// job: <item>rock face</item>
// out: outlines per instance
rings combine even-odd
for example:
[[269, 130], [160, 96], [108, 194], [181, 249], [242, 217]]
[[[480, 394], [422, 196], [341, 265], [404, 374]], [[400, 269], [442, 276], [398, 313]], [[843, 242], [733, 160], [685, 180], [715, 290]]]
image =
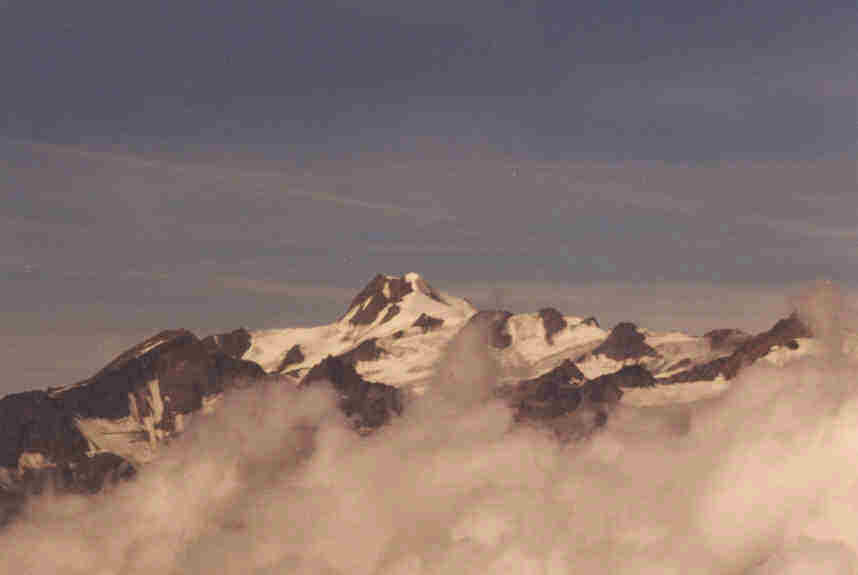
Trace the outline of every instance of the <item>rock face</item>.
[[560, 416], [575, 410], [581, 402], [582, 395], [576, 383], [586, 381], [585, 375], [567, 358], [562, 364], [550, 371], [543, 374], [536, 378], [519, 382], [512, 396], [510, 403], [516, 410], [516, 419], [548, 419]]
[[741, 330], [733, 329], [720, 329], [707, 332], [703, 336], [709, 343], [712, 350], [722, 350], [733, 351], [753, 336]]
[[357, 326], [374, 324], [383, 310], [387, 309], [380, 323], [386, 323], [398, 315], [401, 310], [398, 304], [407, 295], [415, 291], [422, 293], [437, 302], [448, 305], [441, 296], [424, 280], [417, 274], [410, 273], [403, 276], [389, 276], [378, 273], [355, 297], [341, 320], [347, 317], [350, 324]]
[[810, 329], [800, 320], [795, 313], [788, 317], [780, 320], [768, 331], [749, 337], [730, 355], [694, 367], [669, 377], [668, 381], [672, 383], [681, 383], [705, 380], [713, 380], [720, 376], [728, 380], [736, 377], [742, 368], [750, 365], [767, 354], [776, 346], [784, 346], [794, 349], [798, 348], [797, 338], [813, 337]]
[[356, 428], [366, 430], [376, 428], [388, 422], [391, 416], [402, 412], [402, 400], [400, 392], [397, 388], [380, 383], [366, 381], [358, 374], [353, 365], [339, 357], [329, 356], [311, 369], [300, 383], [300, 388], [326, 381], [330, 382], [340, 397], [339, 406], [347, 417], [351, 418]]
[[294, 344], [287, 352], [283, 358], [276, 371], [279, 373], [285, 371], [288, 366], [302, 363], [306, 359], [301, 349], [300, 344]]
[[486, 334], [487, 344], [498, 349], [504, 349], [508, 347], [512, 344], [512, 338], [509, 334], [507, 328], [507, 323], [509, 319], [513, 314], [511, 312], [503, 310], [481, 310], [472, 316], [462, 330], [470, 330], [479, 331]]
[[545, 338], [547, 343], [553, 344], [553, 337], [554, 335], [567, 327], [567, 322], [559, 311], [554, 308], [541, 308], [538, 313], [543, 323], [545, 331]]
[[630, 365], [623, 367], [618, 371], [600, 376], [592, 380], [591, 384], [598, 385], [603, 385], [608, 384], [617, 388], [623, 388], [654, 387], [657, 383], [656, 378], [644, 367], [640, 365]]
[[55, 401], [46, 391], [31, 391], [6, 396], [0, 402], [0, 467], [17, 468], [20, 457], [26, 452], [31, 452], [44, 454], [54, 461], [71, 460], [87, 451], [88, 443], [75, 424], [75, 413], [60, 402]]
[[392, 304], [388, 309], [385, 315], [381, 321], [382, 324], [386, 323], [391, 320], [395, 317], [400, 313], [401, 309], [397, 304]]
[[255, 363], [235, 358], [224, 351], [216, 338], [206, 343], [185, 329], [162, 332], [127, 350], [90, 378], [70, 386], [10, 395], [0, 399], [0, 467], [17, 470], [21, 479], [26, 469], [52, 469], [60, 475], [68, 488], [88, 488], [101, 482], [108, 471], [119, 468], [125, 459], [101, 445], [101, 439], [88, 432], [87, 422], [97, 422], [97, 426], [121, 425], [129, 443], [138, 442], [152, 444], [176, 431], [177, 418], [200, 409], [205, 398], [236, 386], [265, 377], [265, 372]]
[[592, 355], [602, 354], [613, 360], [620, 361], [631, 359], [637, 359], [648, 356], [658, 356], [657, 352], [645, 342], [645, 336], [639, 332], [635, 324], [623, 321], [615, 326], [606, 340], [592, 351]]
[[251, 335], [245, 328], [240, 328], [231, 332], [208, 336], [201, 341], [209, 353], [219, 350], [229, 356], [237, 359], [242, 357], [251, 346]]
[[443, 325], [444, 321], [443, 319], [433, 317], [423, 312], [412, 325], [412, 327], [420, 327], [424, 333], [440, 327]]
[[377, 344], [377, 339], [371, 338], [360, 343], [359, 345], [345, 353], [341, 354], [337, 357], [347, 364], [352, 366], [361, 361], [371, 361], [376, 360], [383, 356], [386, 352]]
[[622, 378], [601, 377], [588, 381], [574, 363], [567, 359], [556, 368], [533, 379], [521, 381], [512, 391], [500, 392], [515, 411], [515, 421], [521, 424], [545, 426], [562, 442], [586, 438], [607, 422], [610, 412], [623, 395], [619, 384]]
[[412, 284], [403, 277], [393, 277], [377, 274], [370, 282], [352, 301], [345, 315], [358, 308], [356, 312], [348, 321], [354, 325], [367, 325], [372, 323], [377, 319], [378, 315], [388, 304], [401, 301], [403, 296], [413, 291]]

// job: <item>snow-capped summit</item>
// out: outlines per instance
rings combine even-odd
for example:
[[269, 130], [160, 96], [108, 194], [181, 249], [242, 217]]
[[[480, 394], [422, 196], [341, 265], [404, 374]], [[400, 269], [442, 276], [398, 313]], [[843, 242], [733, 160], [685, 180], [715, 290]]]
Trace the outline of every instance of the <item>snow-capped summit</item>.
[[433, 310], [443, 315], [443, 308], [435, 304], [449, 307], [451, 305], [417, 273], [411, 272], [403, 276], [377, 275], [354, 297], [346, 313], [340, 320], [356, 326], [386, 323], [402, 311], [404, 305], [413, 310], [420, 309], [421, 313], [428, 313]]
[[314, 327], [302, 327], [266, 330], [251, 332], [251, 344], [243, 358], [259, 363], [267, 372], [286, 373], [301, 377], [328, 355], [339, 356], [352, 350], [365, 341], [372, 339], [381, 351], [373, 362], [358, 361], [356, 368], [363, 375], [393, 380], [396, 385], [415, 382], [428, 376], [444, 345], [477, 310], [468, 301], [437, 291], [419, 274], [412, 272], [403, 276], [377, 275], [354, 297], [345, 314], [335, 323]]

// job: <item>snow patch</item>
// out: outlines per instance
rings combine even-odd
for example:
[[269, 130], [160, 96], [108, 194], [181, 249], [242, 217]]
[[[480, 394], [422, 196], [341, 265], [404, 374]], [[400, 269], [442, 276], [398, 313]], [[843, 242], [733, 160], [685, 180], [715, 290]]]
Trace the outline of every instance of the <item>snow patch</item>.
[[45, 455], [39, 452], [33, 452], [25, 451], [20, 454], [18, 461], [18, 467], [19, 473], [23, 473], [26, 470], [36, 470], [54, 467], [56, 465], [46, 458]]
[[136, 353], [136, 357], [140, 358], [139, 357], [169, 341], [169, 339], [165, 339], [161, 338], [163, 339], [158, 339], [148, 344], [142, 348]]
[[624, 388], [621, 403], [639, 407], [659, 406], [663, 405], [689, 403], [719, 396], [729, 389], [730, 383], [722, 375], [711, 381], [698, 381], [675, 384], [661, 384], [648, 388]]

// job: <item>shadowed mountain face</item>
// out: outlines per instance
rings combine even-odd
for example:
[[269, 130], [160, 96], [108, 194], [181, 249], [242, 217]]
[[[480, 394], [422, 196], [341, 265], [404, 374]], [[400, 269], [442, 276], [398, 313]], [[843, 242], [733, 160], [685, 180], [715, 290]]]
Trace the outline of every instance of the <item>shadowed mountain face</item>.
[[727, 380], [735, 378], [742, 368], [752, 364], [770, 352], [777, 346], [782, 346], [794, 349], [798, 348], [797, 338], [807, 338], [813, 335], [808, 326], [801, 321], [795, 313], [787, 318], [781, 319], [769, 330], [754, 336], [740, 336], [738, 346], [732, 354], [692, 368], [676, 374], [669, 378], [670, 383], [682, 383], [694, 381], [712, 380], [722, 375]]
[[401, 301], [403, 296], [412, 292], [412, 285], [404, 278], [392, 278], [379, 273], [353, 300], [348, 309], [347, 314], [353, 310], [359, 308], [349, 321], [352, 325], [365, 325], [373, 323], [377, 318], [378, 314], [389, 304]]
[[568, 324], [559, 311], [554, 308], [543, 308], [538, 311], [540, 317], [542, 320], [545, 333], [545, 339], [549, 344], [553, 343], [553, 335], [566, 328]]
[[399, 389], [380, 383], [366, 381], [359, 375], [348, 358], [330, 356], [310, 370], [299, 386], [304, 387], [322, 382], [329, 382], [340, 396], [339, 406], [346, 416], [350, 418], [357, 429], [370, 429], [378, 427], [388, 422], [392, 414], [402, 414], [402, 402]]
[[203, 345], [211, 352], [219, 350], [231, 357], [240, 358], [247, 352], [251, 345], [251, 335], [245, 328], [240, 328], [231, 332], [208, 336], [202, 340]]
[[433, 317], [423, 312], [418, 319], [411, 325], [414, 327], [418, 327], [422, 329], [424, 333], [440, 327], [444, 324], [444, 319]]
[[285, 371], [289, 366], [303, 362], [305, 358], [301, 348], [300, 344], [295, 344], [288, 351], [281, 362], [276, 371], [279, 373]]
[[645, 338], [634, 323], [622, 322], [615, 326], [606, 340], [593, 351], [593, 355], [602, 354], [616, 361], [621, 361], [640, 358], [646, 356], [656, 356], [657, 352], [645, 342]]
[[[9, 395], [0, 400], [0, 466], [15, 469], [22, 477], [30, 470], [53, 469], [62, 476], [62, 484], [72, 489], [99, 483], [98, 476], [118, 469], [125, 459], [114, 453], [115, 459], [92, 459], [107, 453], [101, 437], [87, 430], [87, 422], [94, 422], [108, 434], [124, 438], [130, 450], [137, 444], [153, 444], [177, 431], [177, 420], [201, 409], [206, 398], [222, 393], [225, 389], [262, 379], [266, 374], [257, 364], [228, 355], [219, 346], [204, 342], [185, 329], [162, 332], [127, 350], [89, 379], [69, 386]], [[114, 424], [118, 431], [109, 431]]]

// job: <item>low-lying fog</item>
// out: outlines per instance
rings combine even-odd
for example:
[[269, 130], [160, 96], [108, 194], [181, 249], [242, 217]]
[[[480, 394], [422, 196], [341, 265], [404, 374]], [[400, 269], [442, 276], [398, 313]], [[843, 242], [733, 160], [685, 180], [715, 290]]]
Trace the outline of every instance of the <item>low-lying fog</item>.
[[0, 539], [0, 573], [99, 575], [229, 573], [371, 574], [566, 573], [693, 574], [858, 574], [858, 402], [854, 364], [839, 352], [840, 317], [836, 292], [824, 287], [799, 303], [805, 317], [828, 345], [825, 355], [779, 368], [756, 365], [746, 369], [721, 398], [688, 406], [644, 410], [621, 405], [590, 441], [562, 445], [537, 428], [511, 428], [511, 410], [490, 395], [496, 368], [486, 350], [460, 341], [450, 348], [433, 392], [417, 400], [392, 424], [365, 438], [351, 432], [326, 389], [303, 392], [272, 384], [232, 394], [214, 414], [204, 417], [133, 481], [94, 497], [41, 498]]

